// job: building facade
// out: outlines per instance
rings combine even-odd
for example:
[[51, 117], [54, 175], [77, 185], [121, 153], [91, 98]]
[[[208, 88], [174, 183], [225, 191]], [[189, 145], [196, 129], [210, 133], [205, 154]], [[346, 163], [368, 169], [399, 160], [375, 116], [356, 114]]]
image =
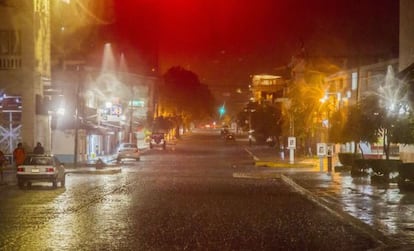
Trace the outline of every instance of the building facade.
[[336, 101], [344, 104], [342, 105], [351, 105], [356, 104], [364, 95], [371, 94], [376, 91], [377, 91], [381, 84], [384, 84], [386, 75], [390, 66], [396, 74], [399, 67], [399, 59], [392, 59], [373, 64], [360, 66], [359, 68], [354, 68], [340, 71], [327, 76], [324, 81], [326, 83], [329, 92], [337, 94], [336, 96], [341, 99]]
[[260, 104], [266, 104], [275, 105], [280, 104], [285, 94], [286, 87], [286, 83], [280, 76], [272, 75], [260, 74], [262, 75], [254, 75], [252, 78], [252, 82], [250, 86], [251, 94], [252, 92], [252, 97], [254, 101]]
[[[414, 2], [409, 0], [400, 0], [400, 14], [399, 47], [399, 65], [400, 77], [410, 85], [411, 92], [413, 92], [414, 88], [414, 31], [413, 27], [414, 23]], [[414, 145], [400, 145], [400, 157], [403, 161], [408, 162], [414, 162]], [[413, 96], [409, 97], [412, 101]]]
[[[74, 159], [75, 147], [76, 149], [76, 160], [83, 161], [102, 155], [114, 154], [120, 143], [125, 142], [136, 143], [140, 146], [145, 145], [145, 132], [148, 116], [153, 114], [154, 109], [153, 94], [158, 78], [131, 73], [112, 71], [104, 71], [84, 66], [82, 71], [73, 71], [70, 67], [53, 70], [53, 86], [62, 93], [63, 98], [54, 102], [53, 107], [64, 107], [64, 114], [56, 114], [52, 118], [52, 137], [53, 151], [62, 161], [70, 162]], [[59, 98], [57, 94], [52, 99]]]
[[[21, 111], [20, 121], [18, 121], [16, 114], [11, 114], [12, 118], [2, 122], [2, 132], [0, 136], [2, 150], [8, 153], [16, 146], [17, 142], [22, 142], [26, 148], [32, 149], [38, 141], [42, 143], [49, 152], [51, 144], [49, 118], [47, 114], [43, 112], [40, 106], [43, 99], [43, 89], [50, 84], [51, 79], [50, 64], [50, 5], [49, 0], [16, 0], [14, 1], [2, 1], [0, 5], [0, 88], [3, 97], [14, 96], [21, 99]], [[3, 115], [9, 112], [3, 108]], [[9, 122], [14, 125], [9, 127]]]
[[414, 63], [414, 29], [412, 28], [414, 25], [414, 2], [410, 0], [400, 0], [400, 15], [399, 48], [399, 71], [403, 70], [409, 66]]
[[[330, 75], [325, 78], [325, 82], [330, 93], [333, 93], [336, 105], [336, 109], [342, 109], [342, 111], [346, 112], [349, 105], [354, 105], [361, 99], [368, 95], [377, 94], [379, 95], [378, 90], [386, 84], [386, 80], [387, 74], [396, 74], [398, 70], [399, 61], [398, 58], [384, 61], [373, 64], [360, 66], [361, 67], [341, 71]], [[349, 142], [349, 143], [342, 145], [340, 150], [343, 152], [355, 152], [356, 142]], [[382, 144], [378, 144], [378, 146], [368, 146], [365, 153], [382, 153]]]

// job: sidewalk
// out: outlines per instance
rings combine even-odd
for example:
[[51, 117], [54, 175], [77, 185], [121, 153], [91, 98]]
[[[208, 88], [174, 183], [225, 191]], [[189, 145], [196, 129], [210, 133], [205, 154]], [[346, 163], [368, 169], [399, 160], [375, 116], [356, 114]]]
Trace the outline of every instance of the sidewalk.
[[[95, 158], [84, 161], [79, 162], [75, 168], [74, 163], [66, 163], [65, 166], [66, 173], [84, 173], [93, 174], [91, 173], [100, 174], [110, 174], [117, 173], [121, 172], [121, 168], [120, 164], [116, 162], [116, 154], [111, 154], [107, 155], [96, 156]], [[148, 143], [142, 143], [138, 145], [138, 147], [141, 153], [146, 151], [150, 148]]]
[[[95, 158], [84, 161], [79, 161], [76, 167], [75, 167], [74, 163], [64, 163], [65, 169], [66, 174], [74, 173], [79, 174], [112, 174], [121, 173], [122, 169], [120, 164], [116, 162], [116, 154], [111, 154], [107, 155], [96, 156]], [[16, 171], [13, 165], [8, 165], [3, 171], [3, 178], [0, 177], [0, 187], [9, 185], [13, 185], [17, 184], [16, 175]], [[149, 148], [149, 144], [144, 142], [138, 145], [140, 151], [143, 152], [147, 151]], [[168, 145], [176, 145], [178, 140], [172, 140], [168, 142]]]
[[[255, 145], [253, 146], [247, 146], [245, 149], [253, 158], [255, 162], [255, 166], [259, 167], [280, 168], [295, 168], [304, 169], [301, 171], [321, 171], [321, 159], [317, 157], [305, 157], [301, 156], [299, 157], [294, 154], [292, 163], [290, 159], [289, 152], [283, 154], [282, 155], [278, 149], [264, 145]], [[322, 171], [326, 171], [328, 167], [327, 162], [327, 158], [322, 158]], [[335, 157], [332, 161], [332, 164], [334, 167], [337, 162]]]
[[336, 159], [333, 160], [333, 170], [328, 172], [325, 158], [321, 169], [319, 158], [297, 158], [293, 164], [289, 164], [289, 157], [284, 159], [277, 155], [276, 149], [264, 146], [246, 146], [246, 150], [254, 158], [256, 167], [268, 167], [265, 172], [255, 173], [245, 173], [243, 178], [280, 178], [298, 192], [302, 194], [310, 200], [329, 211], [333, 216], [347, 222], [374, 239], [380, 246], [379, 250], [414, 250], [414, 223], [412, 215], [414, 215], [414, 193], [401, 193], [396, 183], [377, 184], [372, 182], [369, 177], [352, 177], [349, 171], [341, 172], [335, 172]]
[[[76, 168], [73, 163], [65, 163], [65, 174], [73, 173], [84, 174], [115, 174], [121, 172], [121, 166], [115, 163], [111, 163], [112, 159], [112, 156], [100, 156], [95, 159], [87, 162], [80, 162]], [[3, 173], [2, 178], [0, 175], [0, 187], [9, 185], [13, 185], [17, 184], [16, 175], [16, 169], [13, 165], [9, 165], [3, 169]], [[96, 164], [99, 159], [103, 159], [103, 164], [99, 165]]]

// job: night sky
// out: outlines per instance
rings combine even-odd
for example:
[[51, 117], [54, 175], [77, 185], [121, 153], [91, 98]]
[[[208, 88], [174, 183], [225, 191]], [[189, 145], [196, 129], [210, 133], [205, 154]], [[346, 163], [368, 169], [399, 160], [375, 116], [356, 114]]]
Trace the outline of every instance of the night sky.
[[172, 66], [179, 65], [193, 71], [200, 76], [201, 81], [212, 86], [248, 86], [249, 76], [253, 74], [266, 73], [273, 74], [288, 64], [292, 56], [299, 52], [303, 45], [311, 61], [325, 60], [335, 64], [347, 56], [351, 65], [358, 54], [365, 60], [375, 62], [379, 59], [387, 59], [398, 56], [399, 0], [362, 0], [356, 1], [334, 0], [161, 0], [135, 0], [123, 1], [117, 0], [115, 4], [115, 12], [116, 22], [113, 27], [118, 42], [131, 49], [130, 65], [139, 64], [158, 65], [161, 74]]

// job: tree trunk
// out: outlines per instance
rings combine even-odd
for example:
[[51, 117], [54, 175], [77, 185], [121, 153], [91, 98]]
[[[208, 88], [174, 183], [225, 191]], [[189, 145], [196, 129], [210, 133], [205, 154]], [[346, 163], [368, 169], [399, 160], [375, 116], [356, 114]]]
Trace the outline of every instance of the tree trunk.
[[[360, 143], [358, 143], [358, 148], [360, 149], [361, 153], [361, 158], [364, 159], [364, 153]], [[355, 150], [355, 154], [357, 153], [357, 149], [356, 151], [357, 147], [356, 146]]]
[[384, 152], [386, 156], [386, 160], [389, 160], [389, 152], [390, 144], [388, 138], [388, 130], [386, 129], [384, 130], [383, 139], [383, 144]]
[[179, 131], [180, 127], [178, 124], [175, 131], [176, 136], [175, 134], [175, 136], [177, 139], [180, 138], [180, 129]]

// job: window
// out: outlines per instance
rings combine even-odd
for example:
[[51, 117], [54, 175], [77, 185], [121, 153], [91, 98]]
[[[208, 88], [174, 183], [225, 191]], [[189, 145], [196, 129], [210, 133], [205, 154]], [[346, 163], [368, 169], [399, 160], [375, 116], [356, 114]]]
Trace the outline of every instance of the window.
[[357, 90], [359, 82], [358, 84], [358, 73], [356, 72], [352, 72], [352, 90]]
[[7, 55], [11, 56], [12, 55], [20, 55], [21, 53], [21, 48], [20, 33], [19, 31], [9, 30], [0, 30], [0, 55]]
[[21, 37], [19, 31], [9, 30], [0, 30], [0, 69], [20, 69], [22, 64], [21, 59]]

